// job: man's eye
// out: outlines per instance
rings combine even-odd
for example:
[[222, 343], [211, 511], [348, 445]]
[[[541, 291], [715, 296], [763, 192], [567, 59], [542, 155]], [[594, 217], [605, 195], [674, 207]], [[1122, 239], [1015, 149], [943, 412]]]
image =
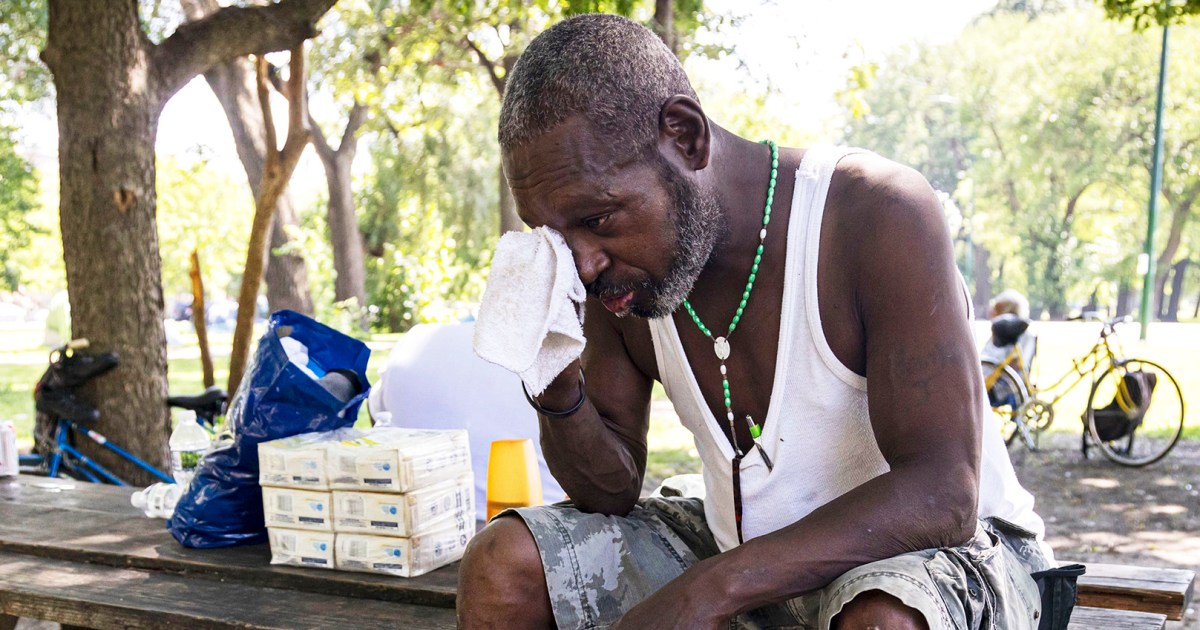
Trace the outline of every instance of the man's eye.
[[606, 213], [604, 214], [587, 218], [584, 222], [586, 226], [592, 229], [598, 229], [607, 223], [611, 217], [611, 213]]

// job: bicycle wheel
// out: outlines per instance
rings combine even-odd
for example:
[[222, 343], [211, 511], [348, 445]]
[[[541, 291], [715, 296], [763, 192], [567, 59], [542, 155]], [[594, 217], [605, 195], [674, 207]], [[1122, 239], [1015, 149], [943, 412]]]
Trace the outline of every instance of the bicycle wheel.
[[[1022, 379], [1012, 367], [1005, 365], [1001, 369], [991, 388], [987, 392], [992, 411], [998, 422], [1001, 434], [1006, 444], [1011, 444], [1018, 434], [1022, 434], [1022, 439], [1029, 447], [1032, 441], [1028, 430], [1021, 430], [1022, 426], [1014, 414], [1029, 398], [1028, 392]], [[997, 371], [997, 365], [991, 361], [983, 360], [981, 364], [985, 381]]]
[[[1146, 466], [1163, 458], [1176, 444], [1182, 434], [1185, 412], [1182, 391], [1176, 379], [1159, 364], [1141, 359], [1130, 359], [1107, 370], [1094, 384], [1090, 394], [1085, 418], [1090, 439], [1109, 459], [1119, 464], [1134, 467]], [[1149, 394], [1144, 404], [1135, 399], [1131, 409], [1127, 378], [1140, 371], [1150, 377]], [[1120, 415], [1119, 410], [1128, 411], [1125, 415]]]

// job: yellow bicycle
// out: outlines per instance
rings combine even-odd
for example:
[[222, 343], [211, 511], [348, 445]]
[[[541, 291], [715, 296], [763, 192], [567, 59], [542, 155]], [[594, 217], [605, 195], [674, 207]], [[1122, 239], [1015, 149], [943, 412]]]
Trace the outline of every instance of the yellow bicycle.
[[[1081, 417], [1084, 427], [1080, 446], [1086, 459], [1093, 445], [1115, 463], [1136, 467], [1152, 464], [1168, 454], [1182, 435], [1185, 413], [1182, 391], [1176, 379], [1159, 363], [1139, 358], [1123, 358], [1116, 330], [1117, 325], [1130, 321], [1128, 316], [1107, 320], [1097, 312], [1086, 312], [1074, 320], [1102, 322], [1099, 339], [1085, 355], [1072, 360], [1072, 368], [1048, 387], [1039, 387], [1030, 378], [1029, 361], [1017, 340], [1029, 325], [1028, 321], [1010, 315], [1002, 316], [993, 322], [993, 346], [1003, 348], [1012, 346], [1004, 360], [981, 359], [984, 382], [992, 409], [999, 421], [1006, 443], [1010, 444], [1018, 437], [1031, 450], [1038, 450], [1038, 436], [1053, 422], [1056, 404], [1079, 383], [1089, 376], [1092, 384], [1086, 408]], [[1042, 398], [1048, 392], [1056, 392], [1051, 399]]]

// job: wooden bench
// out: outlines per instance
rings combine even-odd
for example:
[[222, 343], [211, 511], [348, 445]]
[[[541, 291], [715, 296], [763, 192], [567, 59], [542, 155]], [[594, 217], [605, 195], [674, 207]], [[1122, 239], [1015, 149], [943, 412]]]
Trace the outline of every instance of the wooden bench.
[[1086, 563], [1087, 573], [1078, 579], [1078, 604], [1084, 606], [1164, 614], [1170, 620], [1181, 620], [1193, 594], [1194, 572], [1187, 570], [1093, 563]]
[[[172, 540], [160, 520], [145, 518], [128, 504], [129, 489], [24, 477], [14, 481], [0, 480], [0, 630], [7, 630], [21, 616], [99, 628], [156, 627], [237, 628], [356, 627], [455, 628], [457, 564], [417, 578], [401, 579], [387, 576], [270, 565], [266, 545], [208, 550], [185, 549]], [[1166, 618], [1180, 619], [1191, 598], [1193, 571], [1093, 564], [1079, 583], [1079, 604], [1072, 618], [1071, 630], [1118, 628], [1132, 630], [1163, 629]]]

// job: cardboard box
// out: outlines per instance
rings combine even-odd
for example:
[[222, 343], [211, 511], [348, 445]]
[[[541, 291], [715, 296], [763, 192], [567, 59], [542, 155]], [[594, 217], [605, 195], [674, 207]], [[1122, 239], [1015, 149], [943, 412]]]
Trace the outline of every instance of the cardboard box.
[[259, 465], [259, 483], [264, 486], [289, 487], [302, 489], [329, 490], [327, 458], [328, 449], [333, 443], [361, 436], [362, 432], [354, 429], [343, 429], [337, 431], [308, 433], [272, 441], [260, 443], [258, 447]]
[[421, 575], [461, 559], [466, 546], [474, 532], [474, 519], [462, 519], [450, 527], [406, 538], [357, 534], [337, 533], [336, 538], [336, 565], [337, 569], [411, 577]]
[[274, 528], [268, 528], [269, 542], [272, 556], [270, 564], [278, 564], [331, 569], [335, 567], [335, 552], [336, 542], [334, 533]]
[[432, 430], [380, 427], [361, 432], [362, 436], [336, 443], [328, 448], [328, 474], [331, 488], [342, 490], [361, 490], [381, 492], [410, 492], [472, 471], [468, 439], [466, 430]]
[[330, 492], [264, 487], [262, 491], [263, 495], [264, 520], [268, 528], [272, 527], [324, 531], [333, 531], [333, 500]]
[[474, 519], [474, 489], [473, 476], [468, 473], [427, 487], [402, 494], [389, 494], [355, 491], [333, 490], [334, 516], [334, 530], [340, 532], [372, 534], [394, 536], [411, 536], [444, 528], [456, 519]]

